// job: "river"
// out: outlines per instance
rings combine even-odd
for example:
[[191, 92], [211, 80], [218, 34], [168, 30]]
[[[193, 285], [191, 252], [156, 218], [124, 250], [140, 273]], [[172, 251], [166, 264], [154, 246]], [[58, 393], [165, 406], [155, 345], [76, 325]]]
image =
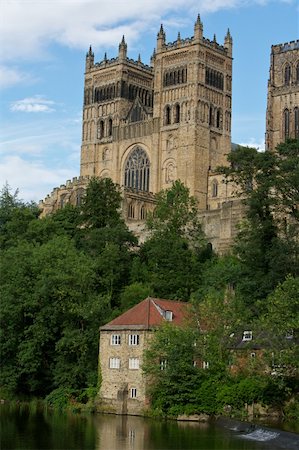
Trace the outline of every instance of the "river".
[[[224, 423], [201, 424], [193, 422], [185, 422], [167, 421], [128, 416], [98, 415], [88, 415], [65, 413], [49, 410], [41, 410], [33, 409], [23, 405], [17, 407], [6, 404], [0, 405], [1, 445], [1, 450], [17, 449], [36, 450], [48, 449], [53, 450], [193, 450], [267, 450], [276, 450], [284, 448], [290, 450], [299, 448], [299, 436], [259, 427], [246, 433], [235, 426], [230, 426], [230, 422]], [[287, 441], [290, 435], [292, 440]]]

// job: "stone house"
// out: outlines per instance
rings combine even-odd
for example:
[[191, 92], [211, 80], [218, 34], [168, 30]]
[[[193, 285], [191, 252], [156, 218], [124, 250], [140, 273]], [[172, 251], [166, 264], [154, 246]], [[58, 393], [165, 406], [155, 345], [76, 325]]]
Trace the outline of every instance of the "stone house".
[[100, 328], [99, 362], [101, 381], [99, 396], [98, 409], [102, 411], [120, 414], [138, 415], [143, 413], [149, 405], [149, 400], [146, 393], [147, 383], [142, 368], [144, 351], [147, 347], [155, 328], [168, 321], [176, 325], [182, 324], [187, 314], [188, 303], [148, 297], [144, 300], [110, 322]]

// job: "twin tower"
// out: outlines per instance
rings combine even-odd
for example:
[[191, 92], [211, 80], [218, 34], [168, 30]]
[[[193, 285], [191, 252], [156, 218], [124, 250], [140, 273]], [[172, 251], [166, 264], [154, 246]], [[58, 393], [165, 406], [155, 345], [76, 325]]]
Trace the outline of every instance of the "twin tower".
[[216, 40], [216, 35], [211, 41], [203, 36], [203, 25], [199, 15], [194, 26], [194, 36], [184, 39], [178, 34], [177, 40], [168, 44], [162, 24], [157, 36], [156, 46], [149, 65], [142, 63], [139, 55], [137, 62], [127, 56], [127, 46], [124, 36], [119, 45], [118, 56], [109, 60], [105, 54], [103, 61], [95, 62], [91, 46], [86, 56], [80, 176], [55, 189], [45, 200], [42, 205], [44, 216], [68, 203], [79, 204], [90, 177], [108, 177], [123, 188], [123, 214], [129, 226], [134, 230], [134, 226], [141, 226], [147, 214], [154, 206], [153, 194], [170, 187], [175, 180], [180, 179], [197, 199], [200, 211], [219, 210], [221, 202], [227, 194], [227, 187], [222, 182], [222, 177], [217, 174], [217, 167], [226, 164], [227, 155], [231, 150], [232, 60], [232, 39], [228, 29], [222, 46]]
[[146, 199], [150, 200], [151, 194], [170, 187], [174, 180], [179, 179], [189, 187], [191, 194], [197, 197], [200, 209], [207, 209], [210, 195], [209, 180], [218, 166], [226, 163], [226, 155], [230, 152], [231, 142], [232, 39], [228, 30], [223, 45], [217, 44], [215, 35], [213, 40], [204, 38], [202, 21], [198, 15], [194, 28], [194, 37], [181, 40], [180, 33], [174, 42], [166, 44], [166, 36], [162, 24], [157, 36], [157, 44], [149, 66], [142, 63], [140, 57], [135, 61], [127, 57], [127, 46], [124, 37], [119, 45], [118, 57], [108, 60], [106, 55], [101, 62], [95, 63], [92, 48], [87, 52], [86, 59], [81, 157], [81, 176], [109, 177], [115, 182], [124, 187], [127, 199], [127, 219], [142, 219], [146, 212]]

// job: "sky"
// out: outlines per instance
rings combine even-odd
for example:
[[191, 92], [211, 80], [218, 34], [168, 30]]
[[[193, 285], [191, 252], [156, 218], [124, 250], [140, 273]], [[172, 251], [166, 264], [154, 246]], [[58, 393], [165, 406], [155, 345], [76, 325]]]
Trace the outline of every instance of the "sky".
[[203, 23], [204, 38], [213, 39], [214, 33], [218, 43], [222, 44], [228, 27], [233, 39], [233, 88], [232, 111], [232, 142], [264, 149], [265, 119], [271, 45], [288, 42], [299, 38], [299, 9], [297, 0], [89, 0], [0, 0], [0, 190], [7, 182], [13, 191], [18, 189], [20, 198], [27, 202], [41, 200], [56, 187], [79, 175], [85, 55], [91, 43], [95, 56], [95, 61], [101, 61], [106, 51], [108, 58], [117, 56], [119, 42], [124, 34], [128, 47], [128, 57], [137, 60], [140, 52], [142, 62], [149, 64], [161, 22], [164, 27], [167, 42], [175, 41], [179, 30], [182, 38], [193, 36], [195, 21], [199, 12]]

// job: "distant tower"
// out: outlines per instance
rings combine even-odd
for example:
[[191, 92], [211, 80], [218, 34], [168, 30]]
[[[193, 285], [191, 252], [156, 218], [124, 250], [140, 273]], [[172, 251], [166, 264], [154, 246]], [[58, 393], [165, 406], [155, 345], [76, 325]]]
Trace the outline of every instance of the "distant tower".
[[270, 70], [269, 74], [266, 119], [266, 149], [270, 150], [274, 150], [279, 143], [283, 142], [288, 138], [295, 138], [299, 139], [299, 40], [283, 44], [273, 45], [271, 49]]

